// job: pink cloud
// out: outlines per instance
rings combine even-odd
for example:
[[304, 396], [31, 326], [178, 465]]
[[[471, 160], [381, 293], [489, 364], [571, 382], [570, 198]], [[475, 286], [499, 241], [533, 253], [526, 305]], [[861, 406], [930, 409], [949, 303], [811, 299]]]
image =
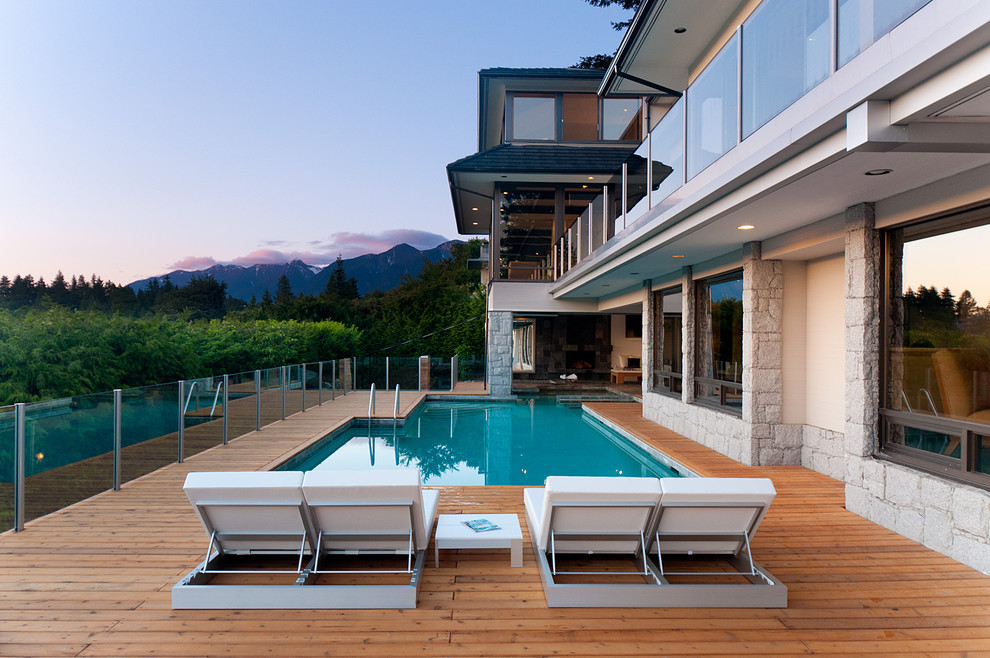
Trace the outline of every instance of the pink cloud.
[[168, 266], [170, 270], [178, 270], [195, 271], [209, 268], [219, 263], [213, 258], [208, 256], [191, 256], [182, 259]]
[[[380, 253], [402, 243], [408, 244], [418, 249], [429, 249], [449, 240], [444, 236], [428, 232], [408, 229], [393, 229], [377, 234], [370, 234], [350, 232], [339, 232], [331, 234], [328, 239], [303, 242], [308, 248], [302, 250], [262, 248], [224, 262], [242, 266], [249, 266], [257, 264], [277, 264], [300, 260], [310, 265], [322, 266], [332, 263], [338, 255], [346, 259], [367, 254]], [[187, 257], [171, 265], [170, 269], [198, 270], [207, 268], [220, 262], [211, 257]], [[289, 242], [281, 240], [271, 240], [261, 243], [267, 246], [292, 246]]]

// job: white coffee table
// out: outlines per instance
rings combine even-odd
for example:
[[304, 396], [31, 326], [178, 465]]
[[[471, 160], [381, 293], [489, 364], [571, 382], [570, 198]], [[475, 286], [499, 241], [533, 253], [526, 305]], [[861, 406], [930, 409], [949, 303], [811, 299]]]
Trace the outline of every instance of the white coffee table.
[[[435, 564], [439, 567], [439, 549], [463, 549], [510, 548], [510, 563], [512, 567], [521, 567], [523, 562], [522, 557], [522, 535], [517, 514], [495, 514], [482, 513], [478, 514], [442, 514], [438, 516], [435, 538]], [[465, 525], [464, 520], [485, 519], [500, 527], [496, 530], [477, 532]]]

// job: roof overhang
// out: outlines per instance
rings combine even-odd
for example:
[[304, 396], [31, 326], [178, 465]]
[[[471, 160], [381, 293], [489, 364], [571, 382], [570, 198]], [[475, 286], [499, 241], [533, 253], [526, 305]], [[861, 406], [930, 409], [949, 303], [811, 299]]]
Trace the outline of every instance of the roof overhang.
[[636, 150], [631, 146], [597, 146], [554, 144], [503, 144], [449, 164], [447, 170], [458, 233], [465, 235], [487, 235], [490, 230], [493, 213], [492, 206], [496, 183], [589, 184], [589, 179], [599, 183], [608, 182]]
[[740, 10], [752, 0], [645, 0], [634, 17], [598, 89], [599, 96], [638, 96], [672, 92], [677, 96], [687, 88], [690, 71], [705, 54], [715, 39], [728, 28]]

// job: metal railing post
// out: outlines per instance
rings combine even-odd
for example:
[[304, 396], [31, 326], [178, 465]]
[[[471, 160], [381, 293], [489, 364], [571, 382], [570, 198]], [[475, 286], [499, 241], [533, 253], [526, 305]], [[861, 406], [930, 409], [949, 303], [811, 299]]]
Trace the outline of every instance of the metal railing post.
[[284, 366], [280, 366], [281, 399], [281, 420], [285, 420], [285, 408], [286, 386], [286, 366], [282, 365]]
[[331, 379], [332, 379], [331, 401], [335, 401], [336, 389], [336, 365], [337, 361], [335, 358], [332, 362], [332, 375]]
[[260, 431], [261, 427], [260, 423], [261, 417], [261, 370], [255, 370], [255, 386], [256, 408], [256, 431]]
[[182, 464], [183, 460], [184, 423], [184, 416], [185, 380], [179, 380], [178, 385], [178, 431], [177, 435], [178, 451], [178, 457], [177, 462]]
[[227, 373], [222, 376], [223, 396], [223, 418], [222, 422], [223, 432], [223, 445], [228, 444], [228, 431], [229, 427], [228, 423], [229, 409], [229, 377]]
[[306, 408], [306, 384], [307, 368], [307, 364], [304, 363], [299, 366], [300, 370], [301, 383], [302, 399], [302, 412], [305, 412]]
[[121, 389], [113, 389], [113, 491], [119, 491], [121, 484], [121, 459], [122, 433], [121, 419], [122, 393]]
[[323, 363], [321, 360], [318, 364], [318, 405], [322, 405], [323, 375]]
[[385, 389], [387, 390], [390, 388], [389, 383], [389, 372], [390, 360], [388, 356], [386, 356], [385, 366], [386, 370], [385, 376], [386, 375]]
[[622, 214], [622, 224], [624, 230], [626, 228], [627, 218], [628, 183], [627, 179], [628, 173], [628, 164], [624, 162], [622, 165], [622, 197], [621, 202]]
[[[356, 357], [351, 357], [352, 365], [351, 371], [352, 379], [352, 384], [351, 389], [355, 391], [357, 390], [356, 365]], [[346, 381], [345, 382], [345, 393], [346, 391]], [[344, 379], [346, 380], [346, 374]]]
[[18, 532], [24, 530], [25, 502], [25, 458], [26, 452], [25, 423], [26, 407], [25, 403], [17, 403], [14, 405], [15, 411], [15, 424], [14, 431], [15, 435], [14, 458], [14, 530]]

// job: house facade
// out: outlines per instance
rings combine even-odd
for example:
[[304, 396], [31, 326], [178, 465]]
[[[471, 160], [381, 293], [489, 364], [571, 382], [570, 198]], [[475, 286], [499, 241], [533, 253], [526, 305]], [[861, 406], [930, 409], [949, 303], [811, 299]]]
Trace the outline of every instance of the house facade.
[[479, 74], [479, 152], [447, 166], [458, 230], [488, 237], [488, 381], [492, 394], [577, 376], [578, 381], [642, 380], [644, 416], [748, 465], [800, 464], [845, 482], [847, 509], [990, 574], [990, 173], [990, 3], [973, 0], [711, 0], [644, 0], [607, 71], [490, 69]]

